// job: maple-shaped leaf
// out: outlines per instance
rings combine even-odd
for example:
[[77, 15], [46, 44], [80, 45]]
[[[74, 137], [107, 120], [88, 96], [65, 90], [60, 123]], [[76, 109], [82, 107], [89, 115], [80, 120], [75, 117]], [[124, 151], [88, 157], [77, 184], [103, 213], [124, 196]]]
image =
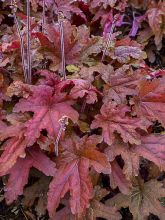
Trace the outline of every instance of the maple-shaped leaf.
[[53, 6], [53, 10], [54, 8], [55, 13], [62, 12], [66, 18], [70, 19], [72, 14], [75, 14], [81, 16], [85, 21], [86, 19], [86, 17], [82, 10], [77, 6], [79, 5], [74, 4], [74, 1], [66, 0], [55, 0], [56, 5], [55, 3]]
[[[40, 70], [35, 73], [41, 77], [38, 81], [37, 84], [38, 85], [45, 85], [56, 88], [57, 91], [57, 86], [59, 87], [60, 84], [60, 88], [59, 90], [60, 92], [63, 86], [63, 81], [62, 83], [60, 76], [55, 73], [47, 70]], [[69, 85], [71, 82], [70, 80], [66, 80], [64, 83], [65, 83], [66, 86], [68, 82]]]
[[71, 136], [63, 141], [61, 143], [64, 150], [63, 154], [61, 156], [61, 160], [59, 157], [59, 168], [53, 180], [50, 184], [48, 195], [48, 210], [51, 218], [55, 217], [55, 212], [60, 202], [60, 199], [64, 197], [64, 196], [70, 190], [70, 205], [72, 213], [76, 215], [81, 216], [85, 214], [85, 210], [89, 207], [89, 201], [92, 196], [92, 183], [89, 176], [89, 169], [92, 165], [97, 172], [110, 173], [111, 171], [110, 165], [108, 160], [105, 154], [100, 152], [96, 148], [96, 144], [100, 143], [103, 139], [99, 136], [94, 135], [89, 137], [85, 136], [82, 139], [77, 136]]
[[133, 152], [138, 155], [143, 157], [151, 161], [157, 165], [161, 170], [165, 170], [165, 135], [160, 135], [153, 134], [146, 136], [142, 137], [142, 141], [140, 145], [135, 147], [133, 147]]
[[99, 201], [102, 199], [107, 195], [110, 193], [105, 189], [104, 189], [99, 186], [95, 186], [93, 194], [93, 197], [91, 201], [90, 202], [90, 206], [87, 211], [87, 213], [84, 219], [85, 220], [96, 220], [97, 218], [101, 218], [109, 220], [120, 220], [121, 218], [121, 216], [115, 207], [111, 207], [107, 206], [101, 202]]
[[129, 194], [130, 192], [131, 187], [131, 183], [128, 181], [123, 173], [123, 171], [120, 167], [116, 161], [117, 160], [115, 160], [111, 162], [111, 165], [112, 171], [110, 175], [109, 174], [110, 178], [110, 185], [114, 190], [117, 186], [119, 188], [120, 192], [122, 192], [124, 194]]
[[143, 59], [147, 58], [146, 53], [141, 50], [140, 48], [133, 46], [117, 46], [116, 48], [115, 46], [114, 52], [113, 52], [108, 55], [112, 57], [112, 59], [116, 59], [118, 62], [123, 63], [128, 63], [131, 59], [131, 58], [139, 60], [143, 60]]
[[[99, 173], [109, 174], [111, 171], [110, 165], [105, 154], [97, 150], [96, 145], [102, 142], [103, 138], [101, 136], [95, 135], [89, 136], [89, 137], [86, 135], [81, 138], [75, 135], [72, 135], [74, 136], [69, 137], [63, 141], [61, 143], [64, 149], [69, 153], [67, 156], [71, 155], [71, 159], [72, 161], [72, 157], [80, 155], [83, 157], [88, 158], [90, 161], [90, 165]], [[61, 164], [65, 163], [65, 161], [67, 161], [64, 156], [64, 161], [63, 161], [62, 157], [60, 163]]]
[[158, 216], [160, 220], [164, 220], [165, 216], [165, 208], [161, 205], [159, 200], [160, 198], [165, 196], [165, 188], [162, 187], [163, 183], [156, 181], [158, 180], [151, 180], [145, 183], [144, 184], [142, 180], [140, 180], [138, 185], [137, 183], [132, 190], [131, 194], [129, 195], [118, 194], [112, 198], [106, 201], [106, 205], [115, 206], [118, 210], [122, 207], [127, 208], [125, 207], [129, 207], [130, 211], [133, 215], [133, 219], [138, 220], [147, 220], [150, 213], [152, 213]]
[[165, 77], [160, 78], [156, 79], [155, 79], [151, 81], [145, 80], [140, 81], [139, 84], [139, 93], [137, 99], [135, 96], [135, 106], [138, 114], [148, 118], [148, 119], [152, 121], [157, 120], [161, 122], [164, 127], [165, 127], [165, 107], [164, 109], [165, 101]]
[[113, 60], [117, 60], [120, 63], [125, 64], [130, 63], [134, 64], [142, 63], [144, 59], [148, 58], [147, 57], [145, 52], [143, 51], [142, 50], [142, 46], [135, 41], [131, 40], [131, 39], [127, 37], [121, 40], [117, 40], [111, 48], [106, 51], [106, 55], [111, 57]]
[[87, 81], [93, 82], [95, 78], [94, 75], [95, 71], [97, 73], [100, 73], [101, 77], [102, 75], [107, 76], [108, 74], [108, 76], [114, 72], [114, 68], [110, 65], [106, 65], [102, 63], [97, 63], [96, 65], [89, 67], [83, 66], [80, 71], [79, 74], [81, 78], [82, 79], [89, 80]]
[[38, 83], [38, 84], [43, 85], [48, 85], [52, 87], [55, 87], [59, 92], [71, 85], [73, 87], [70, 92], [69, 94], [73, 99], [77, 99], [79, 96], [80, 98], [85, 97], [86, 99], [86, 103], [91, 104], [93, 104], [96, 100], [97, 102], [97, 94], [101, 94], [100, 93], [88, 80], [78, 79], [73, 79], [65, 81], [61, 81], [61, 79], [57, 75], [52, 72], [45, 70], [38, 71], [38, 74], [44, 77], [44, 78], [39, 80]]
[[[41, 6], [43, 7], [43, 1], [41, 0], [30, 0], [33, 11], [37, 12], [38, 7]], [[44, 4], [46, 5], [48, 9], [52, 8], [53, 4], [57, 1], [51, 0], [44, 0]]]
[[103, 80], [104, 80], [106, 84], [104, 87], [104, 93], [105, 95], [103, 100], [104, 102], [108, 100], [109, 101], [113, 100], [118, 104], [122, 104], [126, 103], [126, 98], [128, 95], [133, 96], [138, 94], [137, 85], [138, 87], [139, 81], [142, 77], [142, 75], [135, 71], [134, 72], [130, 69], [129, 65], [123, 65], [122, 67], [116, 70], [114, 71], [116, 72], [109, 72], [109, 74], [106, 74], [106, 72], [102, 72], [101, 76]]
[[[113, 175], [116, 169], [118, 170], [119, 168], [115, 166], [113, 161], [114, 161], [116, 156], [121, 155], [121, 156], [124, 161], [123, 173], [128, 180], [132, 178], [133, 176], [137, 176], [139, 172], [139, 155], [137, 154], [133, 151], [134, 147], [135, 146], [130, 146], [129, 144], [125, 144], [119, 141], [118, 141], [105, 149], [105, 152], [108, 157], [111, 162], [112, 160], [112, 169], [114, 168], [114, 170], [112, 170], [112, 174], [110, 175]], [[129, 184], [127, 183], [126, 185], [126, 182], [123, 177], [119, 181], [123, 180], [124, 185], [122, 185], [119, 183], [118, 185], [122, 192], [124, 193], [126, 192], [124, 186], [128, 186]], [[115, 180], [115, 181], [117, 185], [116, 177]], [[119, 175], [119, 171], [117, 174]], [[123, 176], [122, 173], [121, 176]], [[112, 180], [113, 182], [113, 179]], [[127, 191], [128, 193], [128, 190]]]
[[123, 144], [123, 143], [119, 141], [114, 144], [113, 144], [105, 150], [105, 152], [109, 158], [110, 161], [113, 161], [117, 155], [121, 155], [121, 156], [125, 163], [123, 168], [123, 172], [129, 180], [132, 176], [137, 176], [138, 174], [140, 157], [146, 158], [156, 164], [161, 170], [165, 170], [165, 153], [164, 155], [165, 149], [165, 135], [158, 135], [152, 134], [150, 135], [141, 137], [141, 144], [137, 146], [134, 145], [132, 146], [128, 144]]
[[115, 5], [117, 1], [118, 0], [91, 0], [90, 2], [90, 6], [93, 8], [95, 8], [99, 6], [103, 5], [104, 8], [107, 8], [109, 6], [113, 8]]
[[51, 87], [54, 89], [56, 94], [59, 93], [67, 91], [71, 91], [69, 90], [73, 87], [74, 83], [72, 79], [62, 80], [61, 79], [59, 75], [58, 75], [54, 72], [47, 70], [38, 70], [36, 74], [41, 77], [37, 82], [36, 85], [50, 86]]
[[18, 195], [22, 195], [24, 186], [27, 184], [28, 180], [29, 172], [31, 167], [34, 167], [44, 173], [45, 175], [50, 176], [54, 176], [55, 172], [56, 172], [55, 163], [50, 160], [40, 149], [38, 146], [34, 146], [33, 148], [27, 149], [25, 158], [19, 158], [16, 163], [16, 164], [6, 173], [10, 175], [6, 186], [5, 187], [5, 197], [8, 204], [13, 202], [17, 197]]
[[[6, 174], [9, 169], [16, 163], [18, 157], [24, 156], [26, 147], [29, 146], [29, 140], [25, 138], [24, 134], [26, 129], [23, 123], [24, 121], [24, 119], [23, 118], [22, 123], [17, 121], [17, 119], [15, 118], [16, 122], [13, 122], [11, 126], [7, 126], [6, 124], [1, 122], [0, 125], [0, 140], [3, 141], [4, 141], [2, 146], [3, 148], [3, 153], [1, 154], [0, 161], [0, 174], [1, 176]], [[13, 117], [14, 117], [12, 114], [12, 120], [14, 121]], [[11, 122], [12, 121], [8, 119], [8, 121], [9, 121]]]
[[21, 81], [14, 81], [14, 82], [10, 84], [10, 85], [7, 89], [7, 93], [6, 91], [7, 96], [11, 97], [15, 95], [15, 96], [20, 97], [22, 97], [27, 98], [31, 92], [31, 89], [34, 87], [31, 85], [25, 84]]
[[[64, 16], [68, 19], [71, 19], [71, 16], [74, 14], [81, 16], [85, 21], [86, 19], [86, 17], [82, 10], [79, 8], [78, 4], [75, 4], [74, 1], [68, 0], [45, 0], [45, 5], [55, 13], [56, 13], [57, 16], [59, 12], [62, 12]], [[37, 11], [38, 5], [43, 6], [43, 1], [41, 0], [30, 0], [32, 5], [33, 10], [36, 11]]]
[[110, 30], [113, 22], [116, 27], [120, 27], [122, 25], [122, 21], [124, 17], [121, 13], [122, 12], [124, 12], [126, 7], [127, 7], [127, 1], [123, 0], [117, 1], [119, 0], [90, 0], [89, 8], [90, 12], [95, 16], [92, 18], [92, 22], [95, 22], [99, 20], [100, 22], [101, 28], [102, 26], [104, 30], [103, 32], [103, 36], [105, 36], [105, 32], [107, 34], [111, 32]]
[[102, 52], [104, 48], [103, 42], [103, 38], [99, 36], [92, 36], [88, 42], [88, 44], [86, 44], [86, 46], [82, 52], [81, 57], [81, 63], [87, 64], [89, 67], [91, 64], [95, 64], [96, 60], [90, 57], [93, 56], [91, 55], [96, 56]]
[[141, 129], [145, 131], [150, 124], [149, 122], [138, 118], [132, 118], [128, 116], [126, 116], [126, 113], [129, 112], [129, 108], [127, 106], [123, 105], [117, 106], [111, 102], [107, 103], [104, 103], [101, 108], [100, 112], [101, 114], [95, 116], [95, 118], [92, 123], [91, 125], [91, 129], [101, 127], [102, 129], [102, 134], [105, 142], [110, 145], [114, 142], [115, 138], [115, 134], [114, 133], [116, 132], [120, 134], [124, 142], [128, 142], [132, 144], [139, 144], [141, 143], [140, 139], [140, 135], [136, 130], [137, 128]]
[[85, 97], [86, 103], [91, 104], [95, 103], [97, 100], [97, 94], [100, 94], [100, 92], [92, 85], [91, 84], [89, 81], [81, 79], [75, 79], [73, 80], [74, 86], [71, 90], [70, 95], [73, 99], [77, 99], [78, 97], [83, 98], [81, 97]]
[[[64, 31], [64, 40], [65, 54], [66, 64], [78, 64], [81, 60], [82, 54], [83, 52], [88, 46], [92, 40], [89, 36], [89, 31], [87, 27], [85, 26], [81, 26], [77, 27], [73, 25], [68, 21], [64, 21], [63, 23]], [[45, 31], [46, 35], [42, 33], [35, 33], [35, 36], [38, 37], [42, 47], [44, 47], [45, 51], [46, 51], [52, 54], [50, 54], [50, 58], [53, 62], [50, 67], [54, 70], [58, 70], [60, 66], [59, 66], [61, 62], [61, 54], [60, 41], [61, 43], [60, 30], [58, 23], [57, 25], [48, 25], [45, 27]]]
[[93, 20], [92, 18], [92, 22], [96, 22], [96, 21], [100, 20], [100, 24], [103, 28], [106, 27], [106, 23], [110, 22], [109, 21], [109, 17], [110, 17], [112, 18], [111, 21], [112, 24], [113, 16], [112, 12], [110, 12], [110, 11], [100, 7], [97, 11], [91, 7], [89, 8], [90, 10], [94, 15]]
[[22, 133], [21, 132], [19, 137], [15, 137], [11, 138], [8, 140], [3, 144], [4, 150], [0, 158], [0, 174], [1, 176], [6, 174], [7, 171], [15, 164], [18, 157], [23, 156], [25, 152], [25, 148], [26, 148], [28, 144], [24, 137]]
[[31, 120], [29, 120], [26, 124], [27, 129], [26, 132], [26, 136], [31, 138], [31, 139], [30, 143], [34, 143], [36, 139], [40, 136], [40, 132], [42, 129], [46, 129], [48, 133], [48, 135], [54, 138], [56, 137], [59, 131], [61, 125], [59, 120], [63, 117], [67, 117], [74, 121], [72, 122], [77, 122], [78, 118], [78, 113], [70, 106], [75, 103], [74, 102], [73, 100], [69, 99], [65, 93], [62, 93], [54, 91], [52, 87], [47, 86], [43, 85], [39, 85], [37, 86], [33, 86], [32, 94], [27, 97], [29, 98], [23, 98], [15, 105], [14, 110], [16, 112], [25, 112], [29, 111], [34, 112], [34, 114]]
[[89, 166], [89, 162], [83, 158], [81, 159], [76, 159], [69, 163], [68, 164], [57, 171], [56, 175], [50, 185], [48, 193], [48, 209], [50, 217], [54, 217], [55, 216], [55, 212], [60, 202], [60, 198], [63, 198], [66, 192], [70, 191], [71, 199], [70, 197], [70, 202], [71, 210], [73, 214], [83, 215], [86, 209], [89, 205], [89, 201], [91, 197], [92, 193], [92, 185], [90, 179], [88, 175]]
[[149, 8], [146, 13], [146, 14], [148, 18], [149, 25], [152, 30], [154, 35], [155, 35], [155, 43], [159, 51], [161, 49], [162, 45], [162, 40], [163, 36], [165, 33], [164, 21], [165, 17], [165, 3], [164, 1], [160, 1], [157, 3], [153, 1], [152, 0], [149, 6]]

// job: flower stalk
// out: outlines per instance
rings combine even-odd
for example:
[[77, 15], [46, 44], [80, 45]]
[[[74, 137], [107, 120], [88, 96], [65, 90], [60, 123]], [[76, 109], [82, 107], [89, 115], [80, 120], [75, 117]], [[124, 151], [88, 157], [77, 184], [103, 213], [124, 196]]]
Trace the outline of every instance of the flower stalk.
[[45, 22], [45, 0], [43, 0], [43, 6], [42, 4], [43, 9], [42, 14], [42, 31], [44, 34]]
[[66, 127], [68, 124], [68, 117], [66, 116], [64, 116], [59, 120], [60, 126], [61, 124], [60, 129], [57, 136], [54, 146], [55, 155], [58, 156], [59, 153], [57, 152], [59, 152], [58, 147], [61, 136], [63, 131], [65, 131]]
[[64, 30], [63, 23], [64, 17], [62, 13], [60, 12], [58, 12], [58, 21], [60, 29], [60, 37], [61, 53], [61, 58], [62, 68], [62, 72], [63, 80], [66, 80], [66, 71], [65, 67], [66, 63], [65, 56], [65, 52], [64, 37]]
[[31, 35], [30, 20], [30, 0], [28, 0], [26, 1], [27, 5], [27, 70], [28, 82], [30, 85], [32, 81], [31, 70]]
[[109, 46], [111, 44], [112, 40], [112, 35], [113, 35], [116, 24], [117, 17], [113, 17], [115, 18], [113, 19], [109, 34], [107, 42], [106, 41], [105, 49], [104, 49], [101, 61], [104, 61], [105, 56]]
[[19, 27], [19, 23], [16, 15], [17, 7], [16, 3], [13, 1], [11, 1], [12, 15], [13, 13], [14, 20], [16, 27], [17, 33], [19, 38], [20, 44], [21, 54], [21, 58], [23, 71], [25, 83], [27, 83], [28, 82], [28, 78], [26, 68], [26, 62], [25, 51], [23, 37], [20, 26]]

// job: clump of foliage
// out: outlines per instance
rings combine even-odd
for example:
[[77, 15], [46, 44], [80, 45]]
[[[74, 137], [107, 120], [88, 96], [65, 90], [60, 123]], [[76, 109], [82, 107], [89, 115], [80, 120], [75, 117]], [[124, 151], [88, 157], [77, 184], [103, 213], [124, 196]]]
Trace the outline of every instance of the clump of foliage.
[[117, 220], [122, 219], [123, 211], [126, 207], [134, 220], [146, 220], [152, 214], [158, 216], [160, 220], [165, 220], [165, 209], [162, 202], [165, 192], [163, 176], [165, 169], [165, 71], [163, 67], [165, 63], [163, 40], [165, 32], [165, 2], [160, 0], [119, 0], [91, 0], [87, 1], [53, 0], [7, 1], [0, 2], [1, 11], [0, 16], [0, 147], [1, 152], [0, 161], [0, 174], [4, 183], [4, 196], [7, 204], [11, 204], [22, 194], [21, 203], [23, 207], [31, 210], [37, 219], [42, 216], [48, 211], [50, 219], [55, 220], [62, 219], [69, 220], [73, 219], [88, 220], [101, 218], [109, 220]]

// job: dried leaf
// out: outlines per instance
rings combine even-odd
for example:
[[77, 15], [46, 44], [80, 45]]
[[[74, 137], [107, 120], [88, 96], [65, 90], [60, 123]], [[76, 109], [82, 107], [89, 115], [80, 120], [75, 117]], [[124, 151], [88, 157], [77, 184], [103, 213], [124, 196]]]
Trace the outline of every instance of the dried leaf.
[[25, 188], [24, 193], [23, 206], [27, 208], [27, 207], [31, 207], [34, 203], [37, 198], [38, 200], [36, 206], [35, 204], [35, 209], [37, 213], [38, 216], [41, 216], [45, 214], [46, 212], [47, 198], [47, 194], [48, 186], [50, 182], [50, 178], [48, 178], [44, 176], [42, 176], [39, 180], [32, 185], [28, 187]]
[[134, 219], [137, 220], [147, 219], [147, 218], [151, 212], [152, 213], [156, 215], [161, 219], [159, 220], [163, 220], [165, 216], [165, 208], [161, 205], [159, 200], [160, 198], [165, 196], [165, 189], [163, 188], [162, 187], [162, 183], [155, 180], [151, 180], [145, 183], [142, 182], [134, 187], [132, 191], [131, 195], [127, 196], [129, 195], [118, 194], [112, 198], [106, 201], [106, 205], [115, 206], [118, 210], [122, 207], [129, 207], [130, 210], [133, 215]]
[[[116, 156], [121, 155], [121, 156], [124, 161], [123, 173], [124, 173], [127, 179], [131, 179], [133, 176], [137, 176], [139, 172], [139, 156], [133, 151], [134, 147], [133, 146], [129, 146], [129, 144], [124, 144], [121, 142], [113, 144], [105, 150], [105, 152], [108, 156], [110, 161], [114, 161], [114, 160]], [[112, 174], [113, 176], [113, 173]]]
[[109, 207], [99, 201], [104, 198], [109, 192], [104, 189], [103, 189], [98, 186], [97, 185], [94, 189], [94, 195], [90, 203], [90, 206], [87, 212], [87, 214], [85, 218], [83, 219], [90, 220], [96, 220], [98, 218], [103, 218], [109, 220], [120, 220], [121, 218], [121, 216], [115, 207]]
[[101, 76], [106, 76], [104, 77], [108, 76], [107, 77], [114, 72], [114, 70], [112, 66], [110, 65], [106, 65], [102, 63], [98, 63], [94, 66], [88, 67], [83, 66], [80, 71], [79, 74], [80, 75], [82, 79], [89, 80], [87, 81], [93, 82], [95, 77], [94, 76], [95, 71], [96, 73], [100, 73]]

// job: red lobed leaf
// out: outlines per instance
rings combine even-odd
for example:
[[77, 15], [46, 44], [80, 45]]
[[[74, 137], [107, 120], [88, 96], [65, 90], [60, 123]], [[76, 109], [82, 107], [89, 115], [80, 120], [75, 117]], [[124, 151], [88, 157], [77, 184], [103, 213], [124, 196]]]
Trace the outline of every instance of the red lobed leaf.
[[141, 156], [155, 163], [161, 170], [165, 170], [165, 135], [160, 135], [152, 134], [148, 136], [144, 136], [142, 139], [142, 143], [140, 145], [133, 148], [133, 152], [140, 156]]
[[129, 194], [131, 189], [131, 183], [128, 181], [123, 173], [123, 171], [120, 167], [116, 161], [117, 160], [115, 160], [111, 162], [112, 171], [110, 175], [110, 185], [114, 190], [118, 185], [119, 190], [124, 194]]
[[6, 124], [1, 122], [0, 125], [0, 140], [4, 140], [7, 139], [2, 145], [4, 150], [0, 158], [0, 174], [1, 176], [6, 174], [11, 167], [16, 163], [18, 157], [23, 156], [25, 153], [25, 149], [28, 145], [28, 140], [26, 140], [24, 136], [25, 128], [23, 124], [7, 126]]
[[[92, 39], [90, 39], [89, 35], [89, 31], [87, 27], [85, 26], [81, 26], [77, 27], [74, 25], [70, 25], [72, 24], [68, 21], [64, 21], [63, 23], [64, 31], [64, 38], [65, 54], [66, 64], [79, 64], [81, 60], [82, 54], [87, 47], [92, 43]], [[36, 37], [38, 37], [39, 40], [41, 44], [41, 46], [45, 48], [45, 50], [51, 53], [51, 57], [50, 57], [53, 63], [51, 67], [55, 70], [60, 70], [61, 57], [61, 53], [60, 42], [61, 42], [59, 25], [58, 24], [53, 26], [51, 25], [46, 25], [45, 30], [46, 35], [42, 33], [35, 33]]]
[[74, 86], [71, 90], [70, 94], [73, 99], [77, 99], [78, 97], [83, 98], [81, 97], [85, 97], [86, 103], [91, 104], [95, 103], [96, 101], [97, 103], [97, 94], [100, 94], [100, 92], [92, 85], [91, 84], [89, 81], [80, 79], [75, 79], [73, 80]]
[[109, 174], [111, 171], [111, 169], [107, 156], [103, 153], [97, 150], [96, 145], [102, 142], [102, 137], [97, 135], [94, 135], [87, 137], [87, 135], [81, 138], [75, 135], [73, 135], [63, 140], [61, 143], [66, 152], [66, 156], [64, 153], [64, 159], [60, 158], [62, 159], [60, 163], [64, 164], [69, 161], [78, 156], [79, 158], [79, 156], [87, 158], [90, 162], [90, 165], [99, 173]]
[[54, 162], [53, 162], [40, 150], [38, 146], [34, 146], [36, 147], [31, 148], [26, 151], [26, 155], [25, 158], [19, 158], [14, 166], [8, 171], [9, 177], [9, 179], [6, 186], [5, 187], [5, 197], [8, 204], [13, 202], [17, 197], [18, 195], [22, 195], [24, 186], [27, 184], [28, 180], [29, 172], [31, 167], [35, 167], [46, 175], [49, 176], [54, 176], [56, 170]]
[[70, 106], [75, 103], [74, 102], [73, 100], [69, 99], [65, 93], [61, 93], [57, 91], [59, 93], [55, 94], [57, 93], [51, 87], [43, 85], [33, 86], [32, 94], [26, 99], [24, 98], [19, 101], [14, 108], [15, 113], [16, 112], [25, 112], [29, 111], [34, 112], [34, 114], [33, 118], [26, 123], [27, 130], [25, 135], [27, 136], [25, 137], [30, 137], [31, 139], [30, 144], [34, 143], [36, 139], [40, 136], [40, 132], [42, 129], [46, 129], [48, 133], [48, 135], [54, 138], [56, 137], [58, 133], [60, 128], [60, 124], [59, 120], [63, 117], [65, 116], [69, 118], [75, 122], [77, 122], [78, 118], [78, 113]]
[[[138, 176], [139, 170], [139, 155], [136, 154], [133, 150], [134, 150], [134, 146], [130, 146], [129, 144], [124, 144], [123, 142], [117, 141], [117, 142], [113, 144], [107, 148], [106, 147], [105, 152], [108, 157], [110, 161], [114, 161], [115, 157], [119, 155], [121, 155], [121, 156], [124, 161], [124, 163], [123, 172], [126, 178], [126, 179], [130, 180], [132, 177], [137, 176]], [[126, 192], [123, 188], [122, 191]], [[128, 186], [129, 184], [127, 183], [126, 185]], [[119, 171], [117, 174], [119, 175]], [[123, 178], [119, 179], [122, 180]], [[121, 185], [120, 183], [119, 188]], [[113, 170], [112, 173], [113, 175]], [[124, 182], [126, 183], [125, 180]], [[112, 165], [113, 167], [113, 164]]]
[[89, 169], [92, 165], [97, 172], [110, 173], [111, 171], [110, 165], [106, 156], [106, 155], [96, 150], [96, 144], [102, 141], [99, 136], [94, 135], [89, 137], [86, 136], [80, 139], [79, 137], [75, 136], [70, 137], [61, 142], [63, 147], [64, 151], [59, 160], [60, 163], [58, 171], [50, 185], [48, 196], [48, 209], [49, 213], [52, 218], [55, 216], [55, 212], [60, 202], [60, 199], [64, 197], [64, 196], [70, 190], [70, 205], [72, 213], [82, 217], [85, 213], [86, 208], [89, 206], [89, 201], [92, 197], [92, 183], [89, 176]]
[[135, 105], [140, 116], [141, 115], [142, 115], [146, 117], [150, 120], [153, 121], [153, 120], [157, 120], [161, 122], [164, 127], [165, 125], [165, 110], [164, 106], [165, 100], [165, 86], [164, 81], [165, 83], [165, 77], [161, 77], [163, 78], [157, 78], [152, 81], [143, 80], [139, 82], [139, 95], [136, 99], [135, 97]]
[[71, 210], [73, 214], [77, 214], [81, 215], [84, 214], [85, 210], [88, 206], [89, 204], [89, 200], [92, 196], [92, 185], [90, 180], [88, 176], [89, 162], [82, 158], [81, 160], [76, 159], [64, 167], [58, 170], [55, 177], [51, 183], [49, 188], [48, 197], [48, 209], [49, 213], [52, 218], [55, 216], [55, 212], [60, 202], [60, 198], [64, 198], [63, 197], [67, 191], [70, 191], [71, 198], [70, 201]]
[[146, 13], [146, 14], [148, 18], [149, 25], [152, 30], [154, 35], [155, 35], [155, 43], [159, 51], [161, 49], [162, 45], [162, 40], [165, 29], [164, 29], [163, 25], [165, 17], [165, 2], [161, 1], [160, 1], [157, 3], [153, 1], [152, 0], [150, 6], [149, 4], [149, 8]]
[[[129, 96], [134, 96], [138, 94], [138, 89], [137, 89], [139, 82], [139, 81], [143, 76], [137, 72], [136, 71], [134, 72], [131, 70], [129, 65], [123, 65], [122, 67], [118, 69], [114, 72], [109, 72], [109, 74], [102, 72], [102, 78], [105, 82], [106, 84], [104, 88], [104, 94], [105, 94], [104, 98], [104, 102], [110, 101], [114, 100], [117, 104], [125, 104], [127, 101], [126, 97]], [[128, 70], [128, 74], [127, 72]]]
[[138, 118], [132, 118], [128, 116], [126, 116], [126, 113], [130, 111], [128, 107], [128, 106], [123, 105], [117, 106], [109, 102], [110, 103], [104, 103], [100, 110], [101, 114], [95, 116], [95, 118], [92, 123], [91, 125], [91, 129], [101, 127], [102, 129], [102, 134], [105, 142], [110, 145], [114, 142], [115, 138], [115, 134], [114, 133], [116, 132], [120, 134], [124, 142], [126, 143], [128, 142], [132, 144], [139, 144], [141, 143], [140, 136], [136, 129], [140, 129], [146, 131], [150, 124], [147, 120], [143, 120]]
[[86, 19], [86, 17], [82, 10], [75, 4], [74, 5], [74, 1], [62, 0], [55, 0], [56, 5], [54, 5], [54, 9], [56, 13], [61, 12], [62, 12], [67, 19], [70, 19], [72, 14], [75, 14], [81, 16], [85, 21]]

